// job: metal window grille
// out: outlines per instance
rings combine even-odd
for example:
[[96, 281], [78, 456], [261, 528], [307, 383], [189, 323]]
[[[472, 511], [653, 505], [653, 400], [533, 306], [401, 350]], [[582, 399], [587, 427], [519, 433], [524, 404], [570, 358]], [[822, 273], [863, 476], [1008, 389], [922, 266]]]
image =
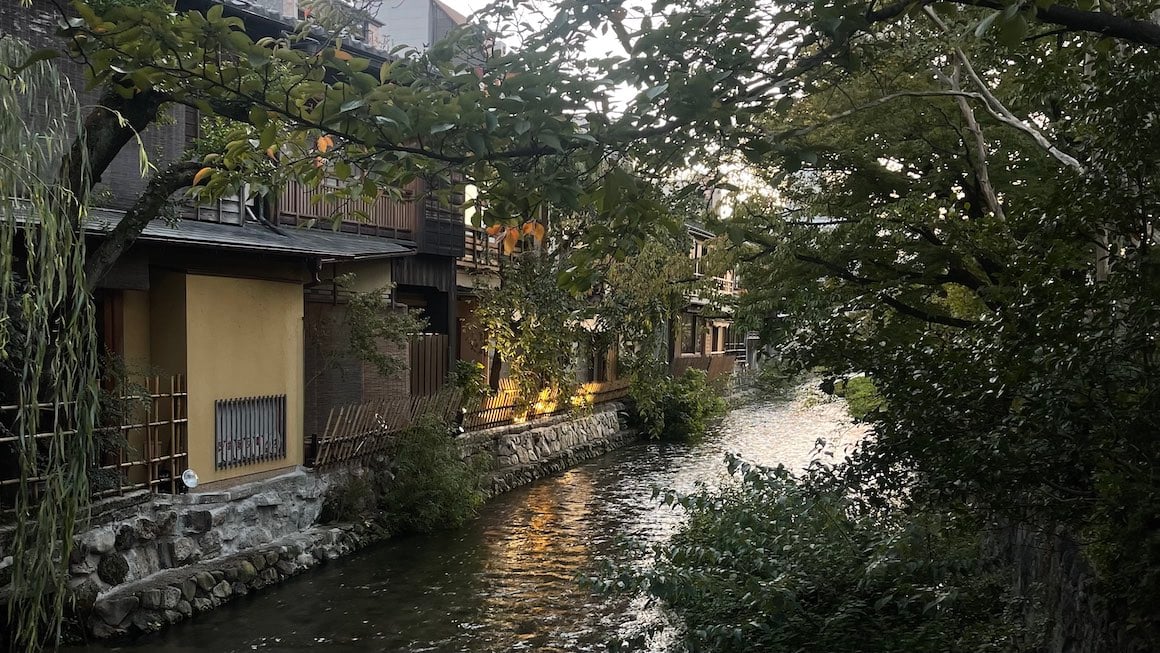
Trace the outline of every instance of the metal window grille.
[[215, 468], [220, 469], [286, 458], [286, 395], [224, 399], [215, 401]]

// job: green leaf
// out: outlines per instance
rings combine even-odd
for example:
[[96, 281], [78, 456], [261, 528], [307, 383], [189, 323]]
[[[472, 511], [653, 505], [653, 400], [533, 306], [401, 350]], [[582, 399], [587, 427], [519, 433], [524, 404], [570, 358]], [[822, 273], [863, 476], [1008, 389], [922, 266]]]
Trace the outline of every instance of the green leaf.
[[466, 140], [472, 151], [478, 156], [484, 156], [487, 152], [487, 146], [484, 137], [478, 133], [473, 132], [466, 135]]
[[545, 145], [559, 152], [563, 152], [563, 148], [559, 137], [555, 133], [549, 132], [543, 132], [539, 135], [538, 140]]
[[40, 62], [52, 59], [60, 56], [60, 52], [54, 49], [48, 48], [34, 51], [17, 67], [12, 72], [13, 74], [21, 72]]
[[1029, 30], [1028, 22], [1023, 14], [1017, 14], [1012, 18], [1003, 22], [1001, 25], [997, 38], [1000, 43], [1008, 47], [1014, 47], [1020, 44], [1022, 40], [1027, 34]]
[[985, 17], [975, 28], [974, 33], [977, 38], [981, 38], [991, 26], [1000, 16], [1000, 12], [992, 12]]
[[668, 83], [663, 83], [652, 87], [644, 91], [643, 95], [650, 101], [654, 100], [668, 89], [669, 85]]

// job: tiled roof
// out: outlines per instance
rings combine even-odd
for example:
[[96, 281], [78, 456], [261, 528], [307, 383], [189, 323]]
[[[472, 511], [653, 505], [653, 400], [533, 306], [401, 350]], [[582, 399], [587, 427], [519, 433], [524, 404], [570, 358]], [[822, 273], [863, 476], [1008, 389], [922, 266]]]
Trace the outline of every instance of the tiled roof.
[[[138, 239], [139, 242], [154, 242], [239, 251], [246, 251], [349, 260], [396, 257], [414, 254], [414, 249], [406, 244], [390, 239], [319, 229], [281, 227], [275, 230], [254, 222], [246, 222], [243, 226], [185, 220], [170, 224], [160, 220], [154, 220], [148, 224]], [[91, 212], [85, 226], [87, 233], [98, 234], [111, 230], [121, 219], [120, 211], [96, 210]]]

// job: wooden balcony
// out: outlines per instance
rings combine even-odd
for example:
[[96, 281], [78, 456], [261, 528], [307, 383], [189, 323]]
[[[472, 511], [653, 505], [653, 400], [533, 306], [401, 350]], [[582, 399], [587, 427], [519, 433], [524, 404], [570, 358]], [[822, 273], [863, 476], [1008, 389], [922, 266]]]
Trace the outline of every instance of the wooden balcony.
[[[317, 200], [313, 198], [323, 194], [320, 190], [312, 189], [295, 182], [288, 182], [281, 193], [276, 210], [280, 223], [299, 225], [314, 220], [326, 226], [331, 225], [336, 215], [341, 215], [340, 229], [345, 232], [410, 240], [415, 238], [421, 216], [421, 206], [419, 202], [401, 202], [381, 196], [373, 202], [356, 199], [333, 200], [329, 199]], [[414, 189], [408, 188], [407, 195], [414, 197]]]
[[732, 275], [729, 275], [724, 277], [714, 277], [713, 279], [716, 289], [720, 292], [727, 295], [734, 296], [740, 294], [740, 287], [736, 280]]
[[500, 268], [501, 245], [493, 243], [491, 239], [482, 228], [477, 228], [469, 225], [465, 227], [464, 250], [464, 255], [457, 260], [457, 266], [461, 269], [476, 272], [498, 272]]

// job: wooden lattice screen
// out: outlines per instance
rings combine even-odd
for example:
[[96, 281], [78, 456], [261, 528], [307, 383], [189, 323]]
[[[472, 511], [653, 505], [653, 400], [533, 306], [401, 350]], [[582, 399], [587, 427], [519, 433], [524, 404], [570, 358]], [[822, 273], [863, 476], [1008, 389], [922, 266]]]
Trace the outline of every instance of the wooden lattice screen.
[[[103, 426], [94, 433], [97, 459], [88, 475], [93, 497], [107, 497], [138, 490], [162, 493], [176, 493], [182, 490], [180, 474], [188, 465], [188, 394], [184, 377], [180, 375], [163, 380], [159, 377], [146, 378], [139, 393], [118, 398], [121, 409], [120, 423]], [[14, 452], [20, 437], [10, 428], [18, 407], [14, 405], [0, 406], [0, 447], [6, 460], [15, 461]], [[0, 504], [10, 508], [19, 480], [19, 472], [14, 464], [4, 464], [0, 469]], [[53, 432], [45, 431], [30, 436], [38, 445], [56, 436]], [[76, 431], [63, 431], [61, 437], [76, 436]], [[33, 477], [29, 480], [34, 486], [45, 479]], [[49, 403], [38, 407], [46, 412], [53, 408]]]

